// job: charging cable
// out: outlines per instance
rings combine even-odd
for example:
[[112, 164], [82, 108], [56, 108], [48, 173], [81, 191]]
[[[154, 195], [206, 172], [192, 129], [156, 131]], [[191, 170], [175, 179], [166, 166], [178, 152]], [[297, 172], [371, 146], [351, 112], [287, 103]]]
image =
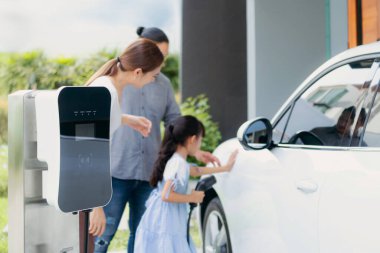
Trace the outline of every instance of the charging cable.
[[[195, 188], [195, 191], [206, 191], [212, 188], [212, 186], [216, 183], [216, 179], [215, 176], [212, 175], [212, 176], [201, 179], [197, 184]], [[190, 222], [191, 216], [193, 209], [198, 205], [195, 203], [189, 203], [190, 205], [190, 209], [187, 224], [187, 241], [190, 246]]]

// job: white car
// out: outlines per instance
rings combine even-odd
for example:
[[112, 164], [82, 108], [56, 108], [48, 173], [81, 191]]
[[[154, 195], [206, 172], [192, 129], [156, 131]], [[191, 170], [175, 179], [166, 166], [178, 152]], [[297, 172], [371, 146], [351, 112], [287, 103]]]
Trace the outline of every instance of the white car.
[[363, 253], [380, 253], [380, 93], [380, 43], [374, 43], [348, 50], [331, 59], [321, 66], [306, 79], [286, 102], [271, 121], [264, 118], [259, 118], [246, 122], [239, 128], [236, 139], [229, 140], [221, 144], [214, 152], [224, 164], [233, 150], [239, 149], [239, 154], [235, 165], [230, 173], [216, 174], [217, 184], [207, 192], [204, 201], [199, 209], [198, 215], [201, 226], [204, 252], [265, 253]]

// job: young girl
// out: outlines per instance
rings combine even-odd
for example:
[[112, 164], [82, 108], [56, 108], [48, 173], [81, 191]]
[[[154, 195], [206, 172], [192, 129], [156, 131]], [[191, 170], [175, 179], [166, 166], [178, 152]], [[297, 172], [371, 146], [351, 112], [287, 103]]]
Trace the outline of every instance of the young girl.
[[202, 203], [204, 196], [204, 192], [200, 191], [192, 191], [190, 195], [186, 193], [188, 184], [189, 176], [199, 176], [213, 173], [230, 171], [234, 164], [237, 154], [237, 150], [231, 155], [226, 165], [219, 167], [212, 168], [202, 167], [191, 167], [186, 161], [187, 155], [192, 155], [200, 149], [202, 138], [205, 133], [204, 126], [194, 116], [183, 116], [178, 118], [166, 128], [164, 138], [159, 152], [159, 156], [155, 163], [150, 183], [155, 189], [146, 203], [147, 208], [141, 220], [136, 233], [134, 253], [195, 253], [196, 251], [193, 242], [187, 243], [187, 203]]

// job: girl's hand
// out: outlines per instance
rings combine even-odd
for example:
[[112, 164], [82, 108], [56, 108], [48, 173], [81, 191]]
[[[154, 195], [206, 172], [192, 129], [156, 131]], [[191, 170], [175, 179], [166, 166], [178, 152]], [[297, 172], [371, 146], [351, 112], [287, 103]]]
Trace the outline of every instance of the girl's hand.
[[231, 170], [235, 163], [238, 152], [238, 150], [234, 150], [236, 151], [232, 152], [230, 156], [226, 165], [225, 164], [226, 171], [231, 171]]
[[218, 158], [209, 152], [199, 150], [199, 151], [196, 152], [195, 155], [194, 155], [197, 160], [204, 163], [204, 164], [211, 163], [215, 166], [221, 166], [221, 164]]
[[142, 135], [146, 138], [149, 134], [150, 133], [152, 124], [150, 120], [144, 117], [131, 115], [125, 115], [125, 116], [127, 119], [125, 123], [130, 127], [137, 131]]
[[198, 191], [192, 190], [191, 195], [190, 193], [191, 199], [190, 203], [202, 203], [203, 201], [204, 195], [205, 197], [204, 191]]
[[105, 214], [103, 208], [99, 207], [101, 208], [94, 208], [94, 209], [90, 214], [90, 218], [89, 233], [93, 235], [94, 236], [100, 236], [104, 233], [106, 226], [106, 219]]

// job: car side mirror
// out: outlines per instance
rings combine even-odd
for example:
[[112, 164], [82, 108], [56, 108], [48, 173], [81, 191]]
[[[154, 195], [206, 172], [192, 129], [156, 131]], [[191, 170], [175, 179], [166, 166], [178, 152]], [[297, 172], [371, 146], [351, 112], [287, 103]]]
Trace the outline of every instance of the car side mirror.
[[248, 121], [241, 125], [237, 133], [237, 137], [242, 146], [246, 149], [250, 149], [259, 150], [273, 147], [272, 138], [272, 126], [269, 120], [265, 118], [258, 118], [253, 120]]

